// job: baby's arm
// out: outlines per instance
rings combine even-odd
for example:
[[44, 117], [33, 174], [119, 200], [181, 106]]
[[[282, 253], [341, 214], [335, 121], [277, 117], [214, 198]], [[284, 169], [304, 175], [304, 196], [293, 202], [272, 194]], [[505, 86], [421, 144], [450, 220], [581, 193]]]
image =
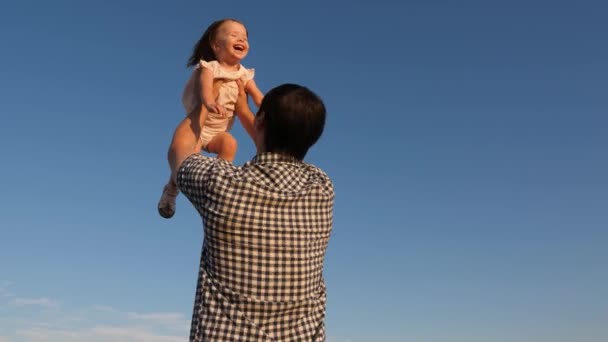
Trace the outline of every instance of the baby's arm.
[[245, 89], [246, 93], [250, 95], [252, 98], [256, 106], [259, 108], [263, 99], [263, 94], [259, 89], [253, 79], [250, 79], [245, 85]]
[[212, 70], [205, 67], [201, 67], [200, 81], [201, 85], [201, 99], [203, 104], [207, 109], [210, 112], [218, 113], [224, 116], [227, 116], [226, 110], [221, 106], [217, 104], [213, 95], [213, 85], [214, 79]]

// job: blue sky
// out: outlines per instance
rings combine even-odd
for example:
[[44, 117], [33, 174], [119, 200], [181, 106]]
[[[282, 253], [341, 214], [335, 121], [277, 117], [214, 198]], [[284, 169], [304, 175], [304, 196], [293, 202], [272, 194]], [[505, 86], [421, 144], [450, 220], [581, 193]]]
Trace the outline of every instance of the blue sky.
[[[335, 223], [325, 265], [329, 296], [327, 314], [329, 342], [384, 341], [444, 342], [608, 341], [608, 157], [608, 84], [607, 6], [599, 1], [469, 1], [451, 2], [427, 1], [313, 2], [259, 1], [207, 2], [107, 1], [13, 1], [0, 4], [0, 152], [2, 156], [0, 214], [0, 342], [61, 341], [184, 341], [187, 336], [202, 236], [199, 217], [181, 196], [176, 216], [169, 221], [158, 217], [155, 206], [169, 171], [164, 156], [174, 128], [184, 115], [179, 98], [190, 71], [184, 67], [193, 44], [211, 21], [228, 16], [243, 20], [249, 30], [251, 50], [243, 64], [256, 69], [256, 80], [263, 92], [286, 81], [307, 86], [324, 98], [329, 114], [325, 134], [306, 159], [331, 175], [336, 187]], [[235, 163], [242, 164], [254, 155], [254, 146], [238, 124], [232, 131], [240, 143]]]

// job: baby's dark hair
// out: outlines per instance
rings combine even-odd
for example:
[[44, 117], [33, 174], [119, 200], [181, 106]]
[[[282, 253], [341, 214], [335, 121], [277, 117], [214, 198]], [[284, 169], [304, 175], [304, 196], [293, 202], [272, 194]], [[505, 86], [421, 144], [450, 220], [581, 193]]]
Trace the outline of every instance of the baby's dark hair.
[[229, 18], [225, 18], [214, 22], [208, 27], [202, 36], [198, 41], [193, 48], [192, 54], [188, 60], [187, 67], [191, 67], [196, 66], [201, 59], [208, 62], [211, 61], [216, 60], [216, 57], [211, 46], [211, 42], [215, 39], [218, 30], [221, 25], [227, 21], [231, 21], [243, 24], [241, 21], [235, 19]]

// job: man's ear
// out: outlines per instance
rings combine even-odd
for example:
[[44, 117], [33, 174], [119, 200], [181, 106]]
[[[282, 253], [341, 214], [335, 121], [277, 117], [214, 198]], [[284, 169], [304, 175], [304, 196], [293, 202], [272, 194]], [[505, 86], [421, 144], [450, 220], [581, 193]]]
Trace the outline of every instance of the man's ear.
[[265, 125], [264, 120], [264, 112], [262, 111], [258, 111], [256, 115], [254, 120], [254, 124], [255, 128], [259, 130], [264, 128]]

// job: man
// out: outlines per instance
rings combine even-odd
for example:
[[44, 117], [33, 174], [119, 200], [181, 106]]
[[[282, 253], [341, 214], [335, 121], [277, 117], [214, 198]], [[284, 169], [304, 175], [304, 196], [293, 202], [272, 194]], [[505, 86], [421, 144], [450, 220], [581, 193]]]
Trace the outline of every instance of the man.
[[201, 156], [198, 140], [199, 116], [194, 114], [184, 120], [177, 128], [169, 152], [169, 161], [177, 185], [201, 215], [204, 225], [204, 238], [190, 336], [190, 341], [325, 341], [324, 327], [326, 292], [322, 273], [325, 254], [332, 226], [334, 193], [332, 182], [323, 171], [302, 161], [308, 150], [320, 137], [324, 127], [326, 111], [322, 100], [305, 87], [287, 84], [272, 89], [266, 95], [255, 118], [248, 105], [243, 85], [239, 83], [239, 99], [236, 106], [236, 113], [256, 145], [257, 155], [240, 168], [225, 160]]

